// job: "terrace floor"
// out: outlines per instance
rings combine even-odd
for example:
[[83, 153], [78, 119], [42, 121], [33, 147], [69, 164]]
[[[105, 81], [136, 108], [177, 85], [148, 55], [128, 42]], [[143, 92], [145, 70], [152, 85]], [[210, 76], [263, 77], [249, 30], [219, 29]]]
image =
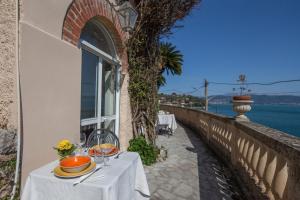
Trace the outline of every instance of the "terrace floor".
[[173, 136], [167, 137], [168, 136], [158, 135], [157, 144], [160, 148], [162, 144], [168, 151], [168, 157], [165, 161], [156, 163], [155, 165], [145, 167], [145, 169], [151, 193], [151, 200], [219, 200], [242, 199], [243, 196], [233, 177], [234, 177], [230, 172], [202, 141], [199, 136], [189, 129], [179, 124], [178, 127]]

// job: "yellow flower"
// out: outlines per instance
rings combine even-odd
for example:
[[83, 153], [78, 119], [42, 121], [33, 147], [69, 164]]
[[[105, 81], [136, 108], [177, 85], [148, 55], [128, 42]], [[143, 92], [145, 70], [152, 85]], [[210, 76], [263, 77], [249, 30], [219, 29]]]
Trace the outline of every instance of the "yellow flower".
[[67, 150], [71, 149], [73, 145], [72, 144], [69, 140], [61, 140], [57, 145], [57, 149], [62, 151], [63, 150]]

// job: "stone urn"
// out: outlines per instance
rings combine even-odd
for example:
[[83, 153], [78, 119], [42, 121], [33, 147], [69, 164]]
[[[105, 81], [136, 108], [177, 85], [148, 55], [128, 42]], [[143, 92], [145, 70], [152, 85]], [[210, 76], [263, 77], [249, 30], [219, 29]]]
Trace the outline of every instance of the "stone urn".
[[236, 120], [239, 121], [250, 121], [246, 115], [245, 114], [245, 113], [250, 111], [251, 109], [251, 104], [254, 102], [251, 100], [251, 96], [234, 96], [232, 101], [234, 113], [235, 112], [238, 114], [235, 117]]
[[162, 161], [166, 160], [167, 156], [168, 158], [168, 153], [167, 149], [163, 146], [161, 146], [158, 157], [158, 161], [162, 162]]

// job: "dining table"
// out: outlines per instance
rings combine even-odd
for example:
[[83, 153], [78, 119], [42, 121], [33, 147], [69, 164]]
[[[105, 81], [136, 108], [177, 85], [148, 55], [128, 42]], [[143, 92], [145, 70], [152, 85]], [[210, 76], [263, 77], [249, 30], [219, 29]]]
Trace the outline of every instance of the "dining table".
[[174, 114], [169, 114], [165, 113], [163, 114], [161, 113], [156, 116], [158, 116], [157, 120], [157, 124], [160, 125], [167, 125], [168, 127], [172, 132], [173, 134], [176, 129], [177, 129], [177, 125], [176, 121], [175, 116]]
[[59, 161], [57, 160], [47, 164], [31, 172], [27, 178], [25, 185], [22, 191], [21, 200], [99, 200], [145, 200], [150, 198], [150, 193], [144, 169], [139, 154], [134, 152], [124, 152], [117, 157], [116, 155], [109, 158], [108, 166], [103, 166], [103, 164], [97, 164], [96, 170], [99, 169], [79, 184], [80, 177], [76, 178], [62, 178], [56, 177], [52, 170], [59, 165]]

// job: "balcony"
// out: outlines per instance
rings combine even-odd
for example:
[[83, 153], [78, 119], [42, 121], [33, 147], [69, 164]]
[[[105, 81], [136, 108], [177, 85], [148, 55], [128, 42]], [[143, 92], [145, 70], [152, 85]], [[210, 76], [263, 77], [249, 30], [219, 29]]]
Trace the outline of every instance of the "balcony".
[[300, 157], [300, 139], [273, 129], [257, 124], [250, 122], [238, 122], [231, 118], [202, 111], [172, 106], [161, 105], [161, 109], [175, 114], [177, 121], [183, 124], [177, 130], [173, 137], [168, 138], [161, 136], [158, 137], [157, 144], [166, 146], [169, 151], [169, 158], [165, 161], [146, 168], [147, 175], [153, 200], [158, 199], [240, 199], [263, 199], [296, 200], [300, 195], [300, 169], [299, 165]]
[[173, 136], [169, 137], [159, 135], [157, 139], [158, 146], [163, 145], [168, 151], [168, 157], [165, 161], [157, 163], [151, 166], [147, 166], [145, 169], [151, 194], [151, 200], [165, 200], [169, 199], [176, 200], [182, 200], [184, 199], [193, 200], [229, 199], [241, 199], [243, 195], [235, 180], [234, 176], [230, 171], [215, 155], [195, 132], [188, 128], [180, 124]]

